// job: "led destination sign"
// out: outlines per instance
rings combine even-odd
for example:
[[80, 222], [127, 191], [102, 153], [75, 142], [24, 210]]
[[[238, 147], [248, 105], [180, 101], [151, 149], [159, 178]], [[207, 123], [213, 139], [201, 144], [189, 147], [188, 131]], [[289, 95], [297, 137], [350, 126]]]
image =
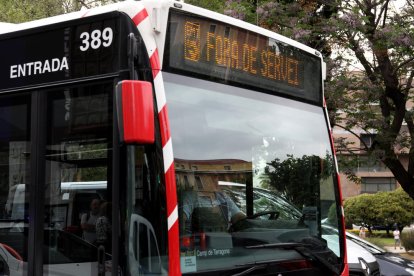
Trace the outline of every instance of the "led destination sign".
[[298, 59], [281, 53], [275, 53], [273, 49], [269, 51], [268, 47], [261, 47], [253, 40], [251, 44], [249, 41], [243, 43], [235, 38], [227, 37], [211, 32], [202, 33], [205, 37], [205, 53], [201, 55], [201, 25], [190, 21], [185, 21], [184, 30], [184, 59], [196, 62], [209, 62], [215, 65], [222, 66], [235, 70], [243, 71], [251, 75], [255, 75], [274, 80], [287, 84], [298, 87], [303, 85], [302, 75], [303, 69]]
[[321, 80], [321, 61], [318, 57], [274, 39], [221, 22], [172, 10], [170, 15], [169, 24], [169, 44], [166, 53], [167, 70], [176, 70], [190, 74], [197, 74], [209, 78], [219, 79], [226, 82], [231, 82], [300, 98], [317, 103], [321, 103]]

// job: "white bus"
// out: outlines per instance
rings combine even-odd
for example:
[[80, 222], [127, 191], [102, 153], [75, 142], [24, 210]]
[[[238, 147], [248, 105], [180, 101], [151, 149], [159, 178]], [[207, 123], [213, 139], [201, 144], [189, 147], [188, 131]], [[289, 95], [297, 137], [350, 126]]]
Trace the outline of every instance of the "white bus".
[[[229, 17], [173, 0], [130, 1], [15, 25], [0, 29], [0, 234], [0, 273], [16, 275], [247, 275], [251, 274], [312, 275], [348, 275], [340, 191], [336, 164], [323, 94], [324, 64], [320, 53], [302, 44], [264, 29]], [[324, 232], [322, 222], [337, 231]], [[19, 197], [11, 195], [19, 190]]]

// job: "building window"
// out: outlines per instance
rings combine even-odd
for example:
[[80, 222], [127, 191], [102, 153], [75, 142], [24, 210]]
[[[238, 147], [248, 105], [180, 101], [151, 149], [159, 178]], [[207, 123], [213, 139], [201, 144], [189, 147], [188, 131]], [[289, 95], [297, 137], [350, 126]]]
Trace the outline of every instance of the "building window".
[[201, 180], [201, 177], [199, 176], [195, 176], [195, 180], [198, 190], [203, 190], [203, 184]]
[[365, 149], [365, 144], [368, 149], [372, 147], [374, 139], [375, 139], [376, 135], [377, 134], [361, 134], [361, 138], [360, 136], [361, 142], [361, 149]]
[[229, 165], [225, 165], [224, 168], [224, 170], [231, 170], [231, 166]]
[[389, 171], [389, 169], [380, 161], [375, 157], [373, 156], [359, 155], [358, 157], [358, 161], [357, 172], [382, 172]]
[[198, 167], [193, 165], [192, 167], [191, 165], [191, 169], [195, 171], [198, 170]]
[[396, 186], [396, 182], [395, 178], [391, 177], [364, 177], [360, 180], [362, 180], [361, 189], [361, 193], [375, 193], [381, 191], [391, 191], [395, 190]]
[[189, 189], [190, 188], [190, 184], [188, 178], [188, 176], [186, 175], [184, 175], [184, 185], [185, 189]]

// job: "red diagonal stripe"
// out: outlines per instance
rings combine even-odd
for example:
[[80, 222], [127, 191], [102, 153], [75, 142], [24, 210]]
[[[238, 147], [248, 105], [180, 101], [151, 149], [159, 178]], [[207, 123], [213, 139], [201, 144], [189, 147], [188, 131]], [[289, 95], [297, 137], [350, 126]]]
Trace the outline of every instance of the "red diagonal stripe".
[[178, 236], [179, 238], [179, 227], [178, 223], [175, 223], [171, 229], [169, 230], [168, 235], [169, 243], [168, 243], [170, 255], [169, 253], [169, 268], [168, 275], [175, 276], [177, 276], [181, 275], [180, 266], [180, 258], [179, 251], [180, 253], [179, 241]]
[[[179, 232], [178, 219], [173, 225], [168, 232], [169, 260], [169, 275], [175, 276], [181, 275], [180, 268], [180, 263]], [[177, 198], [174, 162], [167, 170], [164, 176], [165, 178], [166, 191], [167, 211], [169, 217], [177, 205]], [[169, 126], [166, 106], [165, 105], [159, 113], [159, 120], [161, 133], [162, 147], [166, 144], [170, 138], [170, 130]], [[161, 68], [158, 50], [156, 48], [150, 59], [150, 63], [154, 79], [158, 74]], [[149, 16], [145, 8], [136, 15], [132, 19], [137, 26]], [[157, 91], [162, 93], [164, 91]]]
[[166, 189], [166, 193], [168, 197], [167, 204], [167, 214], [169, 217], [174, 210], [177, 205], [177, 196], [175, 186], [176, 185], [174, 164], [172, 164], [165, 174]]
[[132, 18], [132, 19], [136, 26], [138, 26], [144, 19], [148, 17], [148, 14], [145, 8], [136, 15]]
[[159, 56], [158, 49], [156, 49], [152, 56], [150, 58], [150, 62], [153, 73], [153, 78], [155, 78], [160, 70], [160, 61]]
[[167, 106], [165, 105], [159, 113], [159, 119], [161, 135], [162, 147], [167, 143], [170, 138], [170, 129], [168, 120], [167, 116]]
[[[169, 242], [168, 241], [169, 249], [169, 275], [181, 275], [180, 270], [180, 258], [179, 254], [180, 250], [179, 245], [179, 232], [178, 219], [173, 225], [168, 232], [168, 236]], [[174, 164], [172, 164], [165, 174], [166, 191], [167, 199], [167, 213], [169, 217], [177, 205], [176, 180], [175, 173]]]
[[84, 18], [90, 11], [91, 10], [87, 10], [81, 17], [82, 18]]

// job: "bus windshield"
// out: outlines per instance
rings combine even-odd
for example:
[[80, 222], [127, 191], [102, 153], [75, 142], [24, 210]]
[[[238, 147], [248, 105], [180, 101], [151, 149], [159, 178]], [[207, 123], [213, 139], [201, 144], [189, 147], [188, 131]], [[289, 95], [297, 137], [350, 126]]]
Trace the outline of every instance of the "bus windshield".
[[[334, 163], [323, 108], [263, 93], [173, 74], [165, 73], [164, 78], [171, 127], [179, 204], [181, 269], [183, 273], [190, 273], [246, 268], [253, 264], [264, 263], [273, 265], [272, 271], [282, 271], [286, 260], [306, 259], [305, 254], [296, 248], [303, 246], [307, 251], [329, 261], [324, 264], [339, 272], [341, 261], [341, 245], [338, 228], [339, 208], [337, 204]], [[302, 262], [297, 268], [303, 268]]]

